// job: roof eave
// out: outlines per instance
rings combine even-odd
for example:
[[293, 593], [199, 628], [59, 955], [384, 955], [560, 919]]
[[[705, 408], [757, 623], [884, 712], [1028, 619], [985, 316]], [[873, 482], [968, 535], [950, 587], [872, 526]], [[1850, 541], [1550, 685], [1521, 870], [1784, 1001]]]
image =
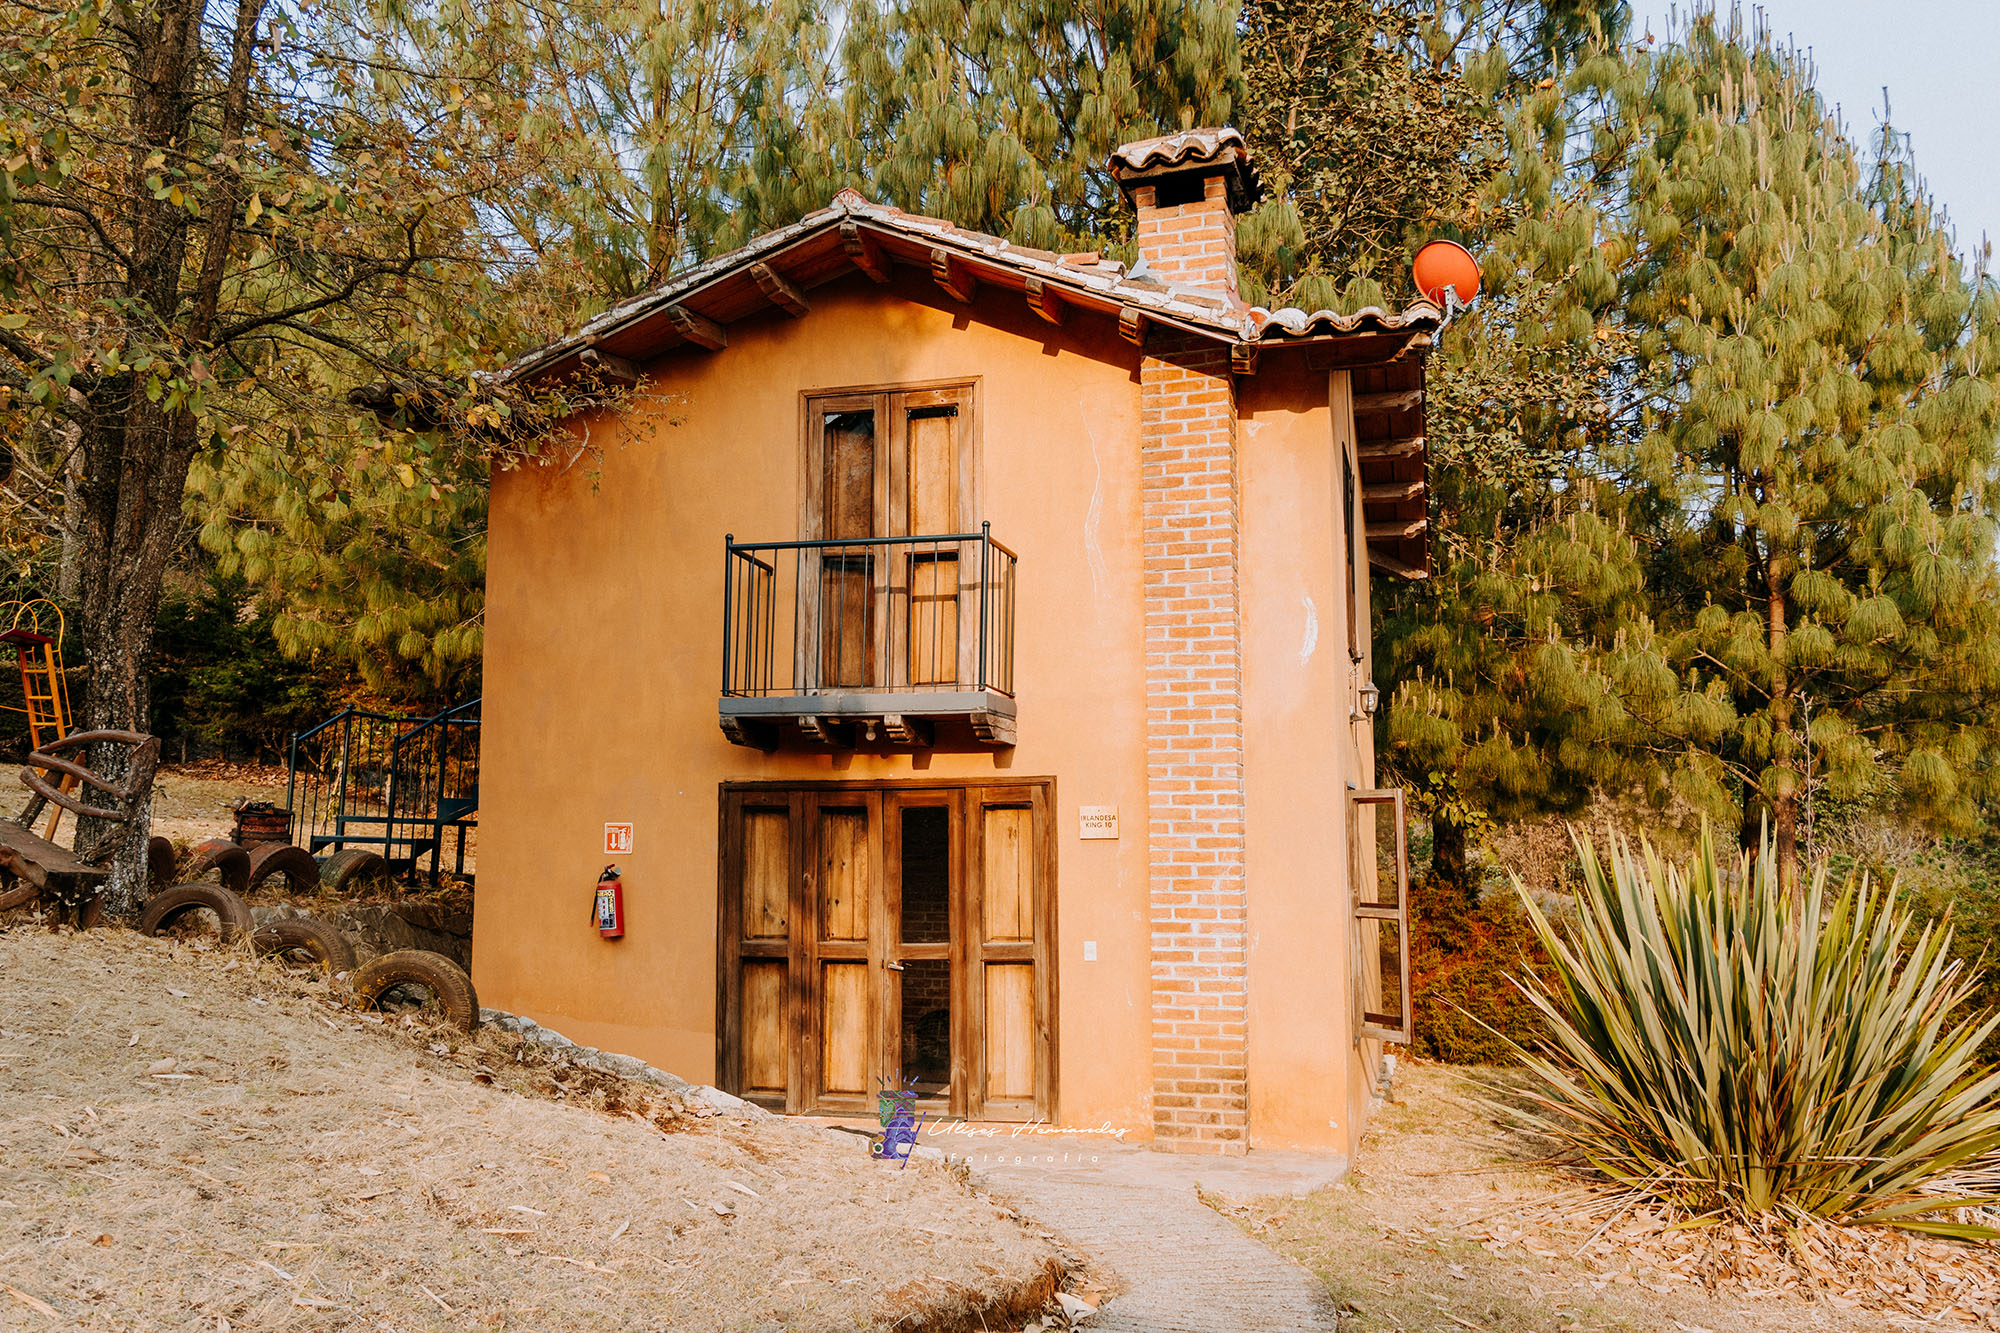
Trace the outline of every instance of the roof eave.
[[[1406, 342], [1427, 341], [1443, 323], [1443, 313], [1424, 301], [1396, 313], [1373, 308], [1346, 316], [1332, 311], [1255, 313], [1205, 293], [1164, 287], [1154, 294], [1121, 271], [1088, 270], [1027, 255], [1001, 240], [958, 231], [949, 224], [867, 204], [854, 205], [837, 203], [754, 239], [742, 248], [703, 262], [666, 284], [612, 307], [564, 338], [526, 354], [497, 373], [501, 381], [519, 383], [567, 370], [582, 351], [598, 346], [671, 307], [698, 304], [702, 296], [755, 263], [774, 259], [849, 221], [881, 241], [946, 248], [984, 283], [1023, 291], [1030, 278], [1055, 286], [1066, 304], [1116, 318], [1123, 316], [1241, 348], [1278, 349], [1321, 346], [1386, 335], [1410, 335]], [[1213, 305], [1213, 316], [1189, 307]]]

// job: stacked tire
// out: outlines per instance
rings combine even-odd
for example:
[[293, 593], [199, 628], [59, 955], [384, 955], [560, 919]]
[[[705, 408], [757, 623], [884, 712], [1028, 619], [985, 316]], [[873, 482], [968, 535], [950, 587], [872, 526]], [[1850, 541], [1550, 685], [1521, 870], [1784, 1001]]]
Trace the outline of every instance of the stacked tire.
[[387, 877], [387, 863], [379, 853], [360, 848], [344, 848], [318, 861], [319, 883], [336, 894], [343, 894], [352, 886], [362, 881]]
[[[143, 907], [139, 925], [143, 933], [156, 936], [182, 930], [208, 915], [214, 919], [218, 936], [226, 944], [247, 937], [257, 954], [314, 968], [339, 981], [349, 1003], [362, 1010], [376, 1009], [395, 997], [421, 991], [449, 1023], [469, 1033], [479, 1025], [480, 1006], [471, 978], [455, 961], [439, 953], [415, 949], [392, 951], [360, 964], [353, 940], [331, 924], [311, 917], [289, 917], [257, 927], [243, 895], [270, 880], [281, 877], [292, 894], [308, 894], [323, 887], [342, 894], [357, 882], [386, 876], [387, 864], [379, 853], [357, 848], [343, 849], [319, 860], [295, 844], [269, 842], [246, 848], [228, 839], [209, 839], [194, 848], [183, 871], [191, 880], [160, 889]], [[174, 845], [162, 836], [149, 842], [149, 873], [156, 884], [171, 880], [179, 867]]]
[[353, 943], [346, 934], [328, 923], [309, 917], [297, 917], [272, 922], [255, 930], [251, 938], [254, 949], [261, 955], [275, 957], [281, 961], [312, 966], [331, 976], [353, 972], [357, 965], [357, 955]]
[[404, 988], [428, 992], [446, 1020], [467, 1033], [478, 1027], [480, 1008], [473, 984], [466, 972], [446, 956], [426, 950], [401, 950], [381, 955], [355, 969], [348, 982], [354, 1005], [364, 1010], [378, 1008], [391, 993]]
[[[291, 895], [311, 895], [323, 887], [341, 894], [360, 881], [386, 876], [387, 864], [379, 853], [350, 847], [320, 859], [293, 843], [265, 842], [245, 847], [227, 838], [214, 838], [198, 844], [191, 852], [184, 876], [190, 881], [212, 878], [232, 892], [244, 895], [275, 879], [282, 879]], [[172, 842], [163, 837], [154, 837], [149, 844], [149, 871], [155, 885], [170, 883], [174, 875], [177, 860]]]
[[172, 886], [152, 896], [143, 907], [139, 922], [140, 932], [152, 936], [164, 935], [195, 923], [203, 912], [214, 915], [221, 942], [228, 943], [252, 933], [254, 924], [249, 906], [240, 895], [221, 884], [203, 881]]

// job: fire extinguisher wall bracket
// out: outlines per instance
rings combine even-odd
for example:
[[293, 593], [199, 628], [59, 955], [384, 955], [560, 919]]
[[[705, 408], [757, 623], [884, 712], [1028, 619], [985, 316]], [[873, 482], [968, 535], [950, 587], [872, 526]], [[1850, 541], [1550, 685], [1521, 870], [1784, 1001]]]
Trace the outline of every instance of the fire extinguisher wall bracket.
[[596, 886], [592, 907], [592, 923], [603, 937], [609, 939], [621, 938], [624, 933], [621, 875], [615, 864], [605, 867]]

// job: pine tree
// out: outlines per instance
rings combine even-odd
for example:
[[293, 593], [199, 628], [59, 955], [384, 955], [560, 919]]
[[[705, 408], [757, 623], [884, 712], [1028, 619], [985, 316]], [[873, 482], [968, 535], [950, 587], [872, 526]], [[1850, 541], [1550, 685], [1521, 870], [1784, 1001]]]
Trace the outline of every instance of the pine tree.
[[1806, 67], [1763, 35], [1704, 15], [1668, 50], [1631, 59], [1602, 87], [1616, 107], [1616, 173], [1622, 204], [1578, 285], [1615, 284], [1611, 307], [1636, 345], [1622, 390], [1643, 432], [1620, 469], [1638, 504], [1657, 516], [1651, 538], [1652, 619], [1617, 645], [1606, 671], [1632, 720], [1628, 745], [1689, 755], [1717, 790], [1734, 790], [1748, 830], [1768, 817], [1788, 882], [1795, 879], [1804, 806], [1812, 786], [1844, 798], [1878, 796], [1932, 827], [1965, 830], [1994, 793], [1995, 703], [2000, 701], [2000, 587], [1994, 564], [1996, 433], [2000, 431], [2000, 297], [1984, 277], [1968, 278], [1951, 237], [1892, 145], [1866, 161], [1812, 89]]
[[[1221, 4], [1118, 3], [1079, 16], [1067, 7], [865, 4], [829, 8], [796, 0], [571, 0], [555, 10], [516, 0], [475, 7], [336, 0], [355, 61], [420, 71], [420, 76], [355, 84], [350, 96], [373, 118], [434, 114], [419, 98], [436, 88], [479, 98], [485, 138], [464, 155], [474, 181], [481, 162], [505, 163], [513, 188], [480, 196], [496, 297], [461, 315], [455, 337], [458, 370], [476, 369], [553, 337], [683, 267], [823, 206], [842, 187], [1040, 244], [1116, 243], [1102, 228], [1123, 214], [1100, 167], [1120, 140], [1226, 116], [1234, 70], [1229, 10]], [[481, 643], [485, 455], [423, 430], [385, 433], [365, 414], [290, 401], [271, 417], [286, 424], [194, 469], [202, 543], [226, 573], [243, 572], [276, 607], [277, 632], [292, 651], [349, 654], [376, 688], [451, 692], [476, 669]], [[417, 328], [407, 338], [433, 368], [448, 362]]]
[[972, 0], [887, 0], [849, 8], [844, 105], [866, 191], [883, 201], [1042, 248], [1113, 246], [1129, 239], [1129, 218], [1104, 168], [1119, 143], [1192, 126], [1226, 124], [1241, 88], [1234, 5], [1220, 0], [1117, 0], [1086, 6], [1047, 0], [977, 3]]
[[1569, 101], [1554, 80], [1597, 40], [1622, 29], [1622, 5], [1523, 1], [1473, 7], [1435, 7], [1392, 0], [1252, 0], [1245, 10], [1246, 125], [1277, 189], [1241, 232], [1254, 274], [1270, 301], [1349, 308], [1411, 299], [1408, 259], [1424, 241], [1445, 234], [1486, 252], [1488, 294], [1453, 324], [1427, 373], [1433, 577], [1421, 584], [1376, 578], [1375, 672], [1389, 703], [1377, 734], [1381, 772], [1410, 789], [1432, 828], [1432, 874], [1471, 892], [1468, 842], [1496, 820], [1579, 809], [1599, 787], [1643, 784], [1649, 776], [1603, 744], [1622, 714], [1592, 666], [1593, 646], [1643, 610], [1645, 590], [1618, 491], [1598, 486], [1594, 460], [1620, 429], [1603, 402], [1614, 359], [1563, 292], [1566, 270], [1589, 250], [1595, 218], [1588, 200], [1575, 198], [1547, 131]]
[[[1791, 878], [1810, 792], [1883, 803], [1932, 828], [1967, 829], [1991, 798], [2000, 648], [1993, 553], [1996, 293], [1984, 277], [1969, 277], [1899, 152], [1861, 153], [1828, 115], [1800, 64], [1761, 35], [1705, 16], [1661, 51], [1632, 47], [1589, 56], [1556, 85], [1527, 92], [1508, 121], [1509, 165], [1491, 181], [1485, 203], [1510, 224], [1494, 234], [1485, 269], [1498, 297], [1464, 325], [1435, 388], [1440, 571], [1430, 587], [1393, 594], [1388, 654], [1405, 673], [1384, 728], [1391, 765], [1445, 773], [1486, 812], [1594, 786], [1678, 800], [1754, 834], [1768, 820]], [[1546, 587], [1550, 571], [1518, 557], [1555, 535], [1547, 520], [1573, 507], [1587, 545], [1562, 557], [1594, 581], [1614, 572], [1628, 596], [1596, 615], [1587, 585], [1568, 585], [1569, 621], [1546, 621], [1542, 681], [1483, 629], [1495, 594]], [[1522, 422], [1538, 457], [1560, 463], [1506, 502], [1529, 519], [1497, 524], [1519, 540], [1468, 548], [1463, 537], [1495, 531], [1491, 506], [1454, 504], [1491, 471], [1481, 439], [1496, 418]], [[1557, 389], [1537, 414], [1496, 384], [1460, 418], [1452, 379], [1505, 345], [1510, 365], [1587, 365], [1582, 394]], [[1487, 354], [1466, 345], [1502, 323]]]
[[1477, 207], [1481, 188], [1504, 164], [1503, 118], [1522, 91], [1569, 65], [1589, 44], [1618, 36], [1626, 19], [1623, 0], [1504, 0], [1474, 5], [1431, 5], [1408, 0], [1246, 0], [1242, 15], [1243, 66], [1249, 92], [1239, 118], [1270, 188], [1239, 234], [1248, 292], [1270, 305], [1352, 309], [1414, 297], [1407, 274], [1410, 255], [1438, 235], [1473, 241], [1491, 228]]

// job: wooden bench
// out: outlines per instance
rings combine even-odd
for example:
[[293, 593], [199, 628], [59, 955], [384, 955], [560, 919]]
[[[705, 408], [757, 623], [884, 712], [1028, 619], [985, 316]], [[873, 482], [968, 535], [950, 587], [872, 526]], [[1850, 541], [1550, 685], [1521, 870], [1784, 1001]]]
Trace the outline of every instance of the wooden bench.
[[[66, 913], [83, 929], [100, 920], [102, 883], [110, 876], [110, 859], [125, 830], [113, 829], [86, 849], [80, 845], [72, 851], [32, 832], [35, 820], [51, 802], [73, 814], [126, 825], [148, 802], [160, 752], [157, 738], [129, 731], [101, 730], [73, 734], [31, 753], [19, 779], [32, 793], [27, 807], [13, 819], [0, 819], [0, 910], [7, 910], [41, 897], [52, 928], [60, 926]], [[105, 743], [131, 746], [123, 781], [114, 783], [62, 753]], [[79, 793], [92, 787], [113, 799], [104, 806], [87, 803]], [[81, 785], [76, 793], [63, 790], [45, 775], [61, 775]]]

